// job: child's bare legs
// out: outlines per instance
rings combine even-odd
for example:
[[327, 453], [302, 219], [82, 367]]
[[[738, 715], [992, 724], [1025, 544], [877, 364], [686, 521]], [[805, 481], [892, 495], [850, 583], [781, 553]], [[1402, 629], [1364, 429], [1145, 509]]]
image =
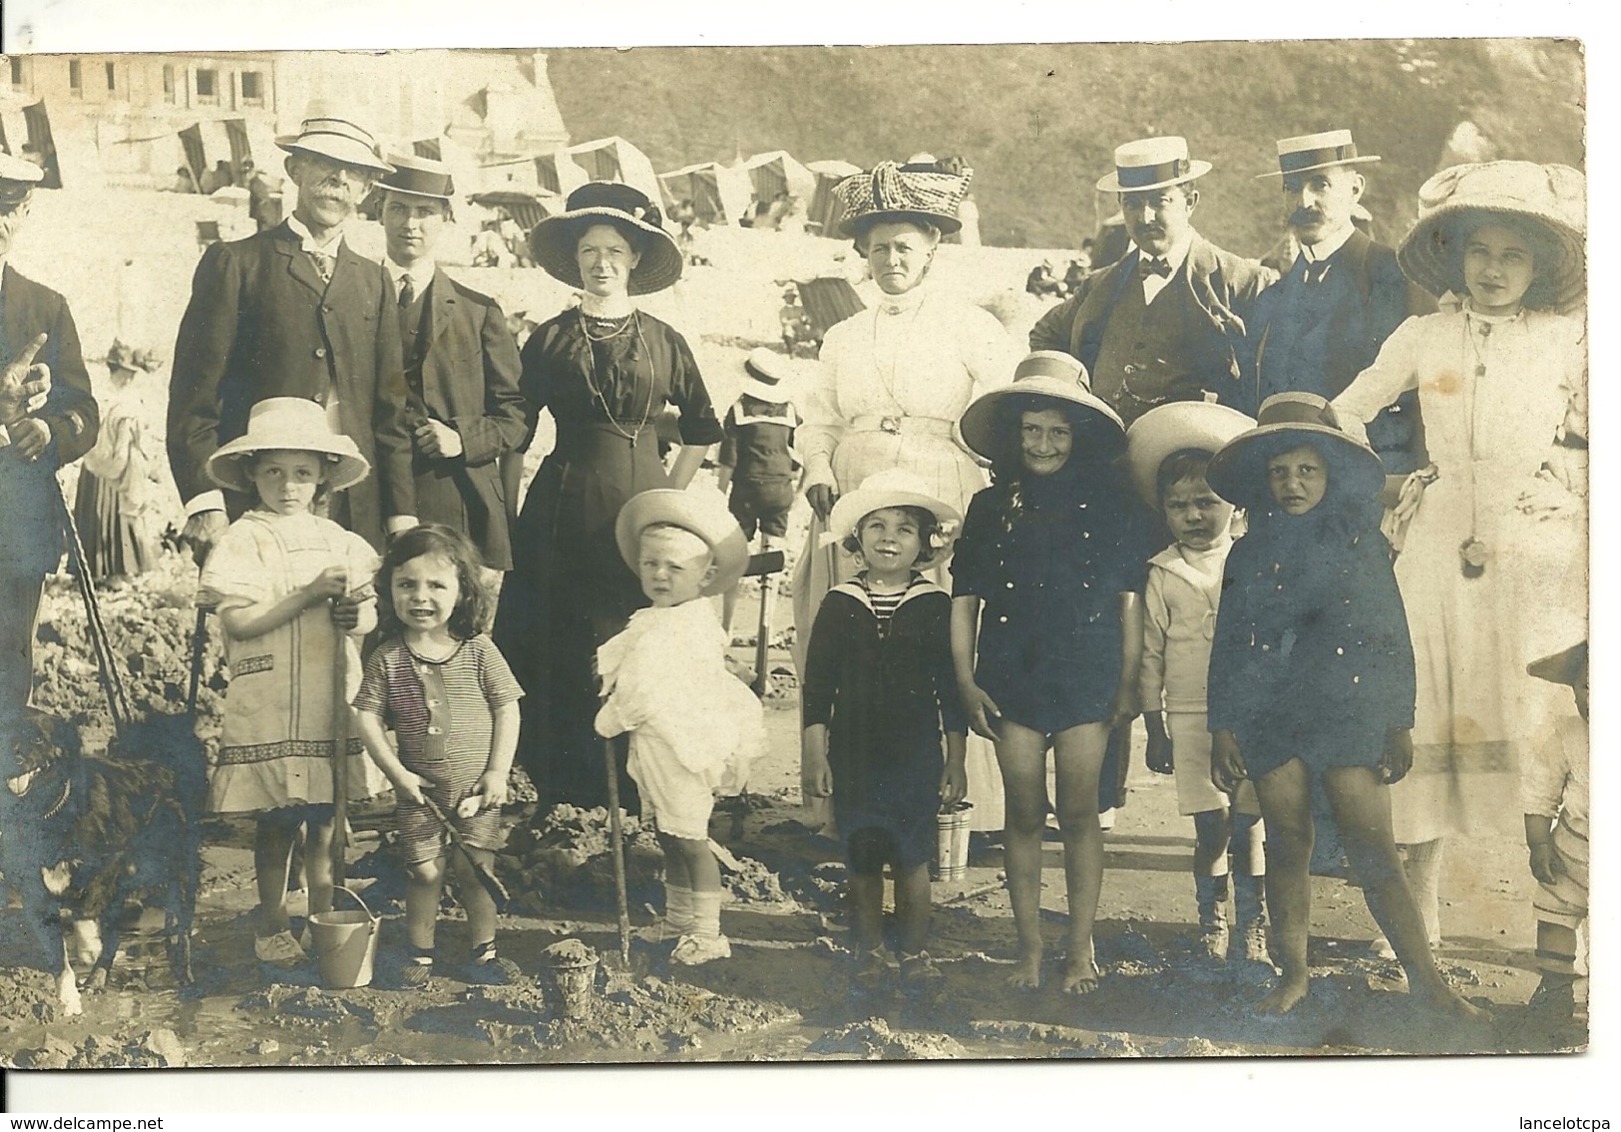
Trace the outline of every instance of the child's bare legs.
[[1004, 719], [999, 725], [996, 753], [1004, 784], [1005, 802], [1004, 855], [1007, 879], [1018, 939], [1019, 958], [1008, 983], [1017, 988], [1039, 987], [1043, 946], [1040, 928], [1040, 906], [1043, 832], [1047, 813], [1046, 774], [1046, 737], [1041, 733]]
[[1099, 776], [1109, 737], [1109, 728], [1096, 722], [1071, 728], [1053, 737], [1057, 795], [1055, 807], [1064, 847], [1069, 929], [1066, 964], [1061, 989], [1065, 994], [1084, 995], [1096, 989], [1098, 976], [1093, 953], [1093, 929], [1100, 894], [1104, 862], [1104, 846], [1098, 811]]
[[440, 856], [427, 861], [407, 865], [406, 918], [408, 943], [416, 952], [431, 954], [435, 943], [435, 930], [444, 876], [445, 857]]
[[1266, 874], [1265, 828], [1259, 816], [1229, 810], [1230, 826], [1230, 850], [1233, 870], [1242, 875], [1260, 877]]
[[1214, 877], [1227, 875], [1228, 869], [1228, 854], [1232, 828], [1230, 810], [1224, 808], [1197, 813], [1193, 815], [1196, 837], [1193, 862], [1193, 874], [1198, 877]]
[[916, 955], [926, 948], [932, 900], [932, 889], [927, 863], [907, 868], [895, 867], [896, 907], [899, 932], [899, 949], [902, 955]]
[[882, 903], [883, 895], [883, 870], [888, 854], [888, 838], [879, 830], [866, 828], [849, 831], [849, 889], [852, 935], [857, 955], [862, 957], [883, 947]]
[[290, 929], [286, 908], [286, 894], [293, 839], [303, 816], [293, 817], [292, 811], [280, 810], [259, 814], [256, 823], [254, 854], [259, 910], [258, 936], [267, 937]]
[[1280, 980], [1276, 988], [1255, 1006], [1263, 1014], [1283, 1014], [1297, 1007], [1310, 990], [1307, 946], [1310, 912], [1310, 861], [1315, 832], [1311, 814], [1309, 777], [1304, 762], [1295, 758], [1256, 781], [1268, 842], [1265, 891], [1271, 912], [1273, 952], [1280, 966]]
[[332, 865], [332, 845], [334, 834], [334, 820], [317, 821], [312, 819], [307, 822], [305, 840], [305, 867], [308, 886], [308, 907], [310, 914], [332, 911], [334, 880]]
[[695, 893], [718, 893], [721, 889], [719, 865], [709, 848], [707, 840], [682, 838], [660, 832], [658, 839], [665, 858], [667, 883], [686, 887]]
[[1324, 784], [1352, 867], [1362, 885], [1368, 908], [1392, 945], [1406, 973], [1410, 990], [1460, 1018], [1483, 1018], [1483, 1011], [1458, 995], [1440, 976], [1429, 949], [1426, 927], [1406, 877], [1393, 839], [1388, 794], [1370, 767], [1338, 767], [1324, 771]]
[[[479, 881], [466, 855], [458, 851], [451, 855], [451, 868], [455, 878], [457, 898], [466, 913], [468, 922], [468, 943], [475, 949], [494, 940], [496, 927], [496, 911], [493, 899]], [[495, 853], [487, 849], [470, 848], [471, 857], [493, 874]]]

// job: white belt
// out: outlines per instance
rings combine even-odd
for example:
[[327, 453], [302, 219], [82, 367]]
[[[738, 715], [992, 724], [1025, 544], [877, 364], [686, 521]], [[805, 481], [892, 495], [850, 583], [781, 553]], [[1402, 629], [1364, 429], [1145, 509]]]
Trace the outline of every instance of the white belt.
[[954, 434], [955, 422], [946, 419], [908, 416], [885, 416], [870, 414], [855, 417], [849, 424], [850, 430], [856, 432], [882, 432], [898, 435], [924, 435], [952, 439]]

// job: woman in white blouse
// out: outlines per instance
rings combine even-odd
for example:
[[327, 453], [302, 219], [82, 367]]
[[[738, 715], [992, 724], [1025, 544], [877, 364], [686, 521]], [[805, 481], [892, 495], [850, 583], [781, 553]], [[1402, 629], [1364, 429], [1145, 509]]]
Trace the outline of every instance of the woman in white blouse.
[[1400, 554], [1395, 565], [1415, 647], [1418, 692], [1413, 771], [1391, 790], [1395, 835], [1433, 942], [1440, 938], [1438, 884], [1444, 837], [1500, 825], [1515, 809], [1516, 767], [1526, 744], [1549, 725], [1554, 705], [1524, 667], [1539, 654], [1535, 631], [1559, 609], [1586, 609], [1586, 355], [1583, 319], [1563, 314], [1581, 304], [1585, 281], [1583, 253], [1584, 179], [1570, 167], [1505, 161], [1446, 169], [1420, 188], [1421, 217], [1397, 253], [1407, 277], [1442, 298], [1442, 312], [1407, 321], [1391, 335], [1376, 360], [1333, 403], [1347, 425], [1368, 421], [1403, 392], [1417, 388], [1430, 466], [1409, 476], [1387, 529]]
[[[991, 313], [928, 287], [927, 276], [942, 236], [961, 228], [957, 212], [972, 173], [941, 173], [937, 168], [881, 162], [872, 172], [845, 179], [835, 189], [845, 213], [840, 233], [853, 238], [883, 296], [879, 303], [832, 327], [824, 337], [819, 366], [802, 405], [804, 422], [796, 438], [805, 467], [805, 492], [816, 517], [794, 578], [795, 658], [801, 672], [816, 611], [827, 589], [857, 572], [853, 558], [835, 545], [819, 545], [833, 502], [877, 471], [899, 467], [923, 477], [934, 496], [962, 513], [972, 495], [989, 483], [983, 468], [962, 444], [955, 423], [975, 396], [1009, 381], [1022, 352]], [[968, 767], [974, 829], [1001, 829], [1000, 778], [989, 743], [970, 741]]]

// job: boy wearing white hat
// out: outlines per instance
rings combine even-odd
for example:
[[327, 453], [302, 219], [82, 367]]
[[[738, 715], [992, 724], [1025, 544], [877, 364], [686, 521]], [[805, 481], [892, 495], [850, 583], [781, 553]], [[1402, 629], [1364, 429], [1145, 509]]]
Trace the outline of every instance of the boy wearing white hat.
[[764, 747], [761, 704], [725, 666], [726, 639], [708, 599], [734, 586], [747, 564], [748, 544], [718, 492], [654, 489], [633, 496], [618, 513], [614, 532], [622, 558], [637, 575], [651, 606], [632, 614], [625, 629], [602, 645], [595, 653], [605, 699], [595, 719], [596, 732], [607, 738], [630, 732], [628, 771], [640, 791], [643, 818], [654, 824], [666, 862], [666, 924], [678, 937], [671, 960], [691, 966], [730, 956], [729, 942], [720, 930], [721, 883], [718, 864], [709, 845], [708, 827], [716, 791], [741, 789], [749, 763]]
[[[320, 402], [333, 429], [353, 439], [376, 474], [331, 499], [333, 517], [381, 549], [385, 533], [415, 525], [416, 510], [404, 375], [394, 289], [382, 266], [357, 254], [343, 239], [343, 230], [375, 181], [390, 169], [371, 133], [345, 112], [312, 102], [298, 135], [277, 138], [299, 197], [293, 213], [278, 226], [245, 239], [211, 245], [196, 268], [191, 299], [179, 327], [170, 384], [167, 432], [170, 465], [189, 516], [182, 536], [203, 553], [226, 527], [227, 502], [204, 471], [216, 448], [245, 432], [251, 406], [269, 397], [299, 397]], [[240, 512], [246, 501], [230, 499], [232, 513]]]
[[[1373, 240], [1353, 223], [1367, 185], [1363, 168], [1381, 157], [1360, 153], [1349, 130], [1340, 129], [1279, 140], [1277, 144], [1278, 171], [1261, 174], [1258, 179], [1281, 178], [1286, 219], [1299, 251], [1277, 284], [1261, 294], [1247, 323], [1250, 362], [1238, 408], [1253, 415], [1260, 403], [1277, 392], [1303, 391], [1333, 399], [1373, 362], [1386, 339], [1408, 317], [1434, 312], [1436, 301], [1402, 275], [1394, 250]], [[1391, 473], [1405, 474], [1419, 466], [1418, 396], [1411, 392], [1369, 424], [1368, 439]]]
[[1192, 217], [1199, 200], [1198, 180], [1213, 168], [1209, 162], [1190, 158], [1185, 138], [1172, 136], [1141, 139], [1116, 148], [1114, 171], [1097, 182], [1097, 189], [1118, 194], [1133, 247], [1120, 261], [1088, 278], [1078, 292], [1040, 318], [1030, 333], [1030, 349], [1064, 351], [1079, 359], [1090, 375], [1093, 389], [1128, 425], [1152, 406], [1169, 401], [1198, 400], [1213, 392], [1226, 404], [1238, 400], [1246, 319], [1257, 296], [1277, 278], [1269, 269], [1214, 246], [1192, 227]]

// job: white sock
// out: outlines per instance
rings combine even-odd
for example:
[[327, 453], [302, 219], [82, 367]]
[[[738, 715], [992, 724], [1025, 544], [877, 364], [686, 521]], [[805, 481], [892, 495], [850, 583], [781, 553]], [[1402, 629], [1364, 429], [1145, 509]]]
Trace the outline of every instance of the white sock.
[[714, 939], [720, 937], [720, 911], [723, 895], [719, 890], [712, 892], [691, 892], [690, 897], [693, 916], [690, 925], [683, 930], [683, 934], [689, 934], [702, 939]]
[[679, 935], [688, 933], [692, 930], [695, 914], [693, 904], [694, 894], [691, 889], [666, 882], [666, 922], [670, 930]]

